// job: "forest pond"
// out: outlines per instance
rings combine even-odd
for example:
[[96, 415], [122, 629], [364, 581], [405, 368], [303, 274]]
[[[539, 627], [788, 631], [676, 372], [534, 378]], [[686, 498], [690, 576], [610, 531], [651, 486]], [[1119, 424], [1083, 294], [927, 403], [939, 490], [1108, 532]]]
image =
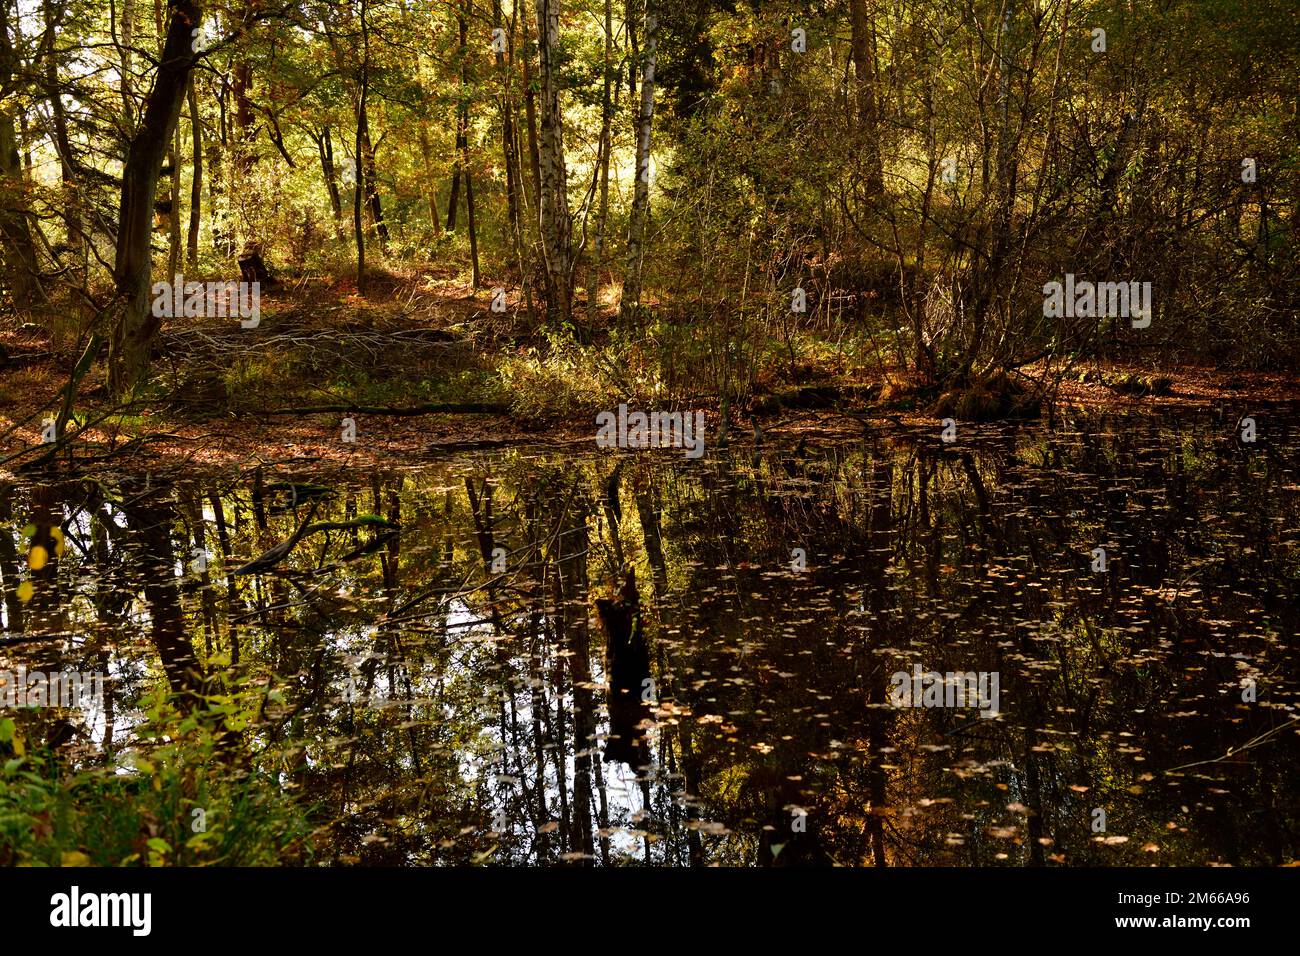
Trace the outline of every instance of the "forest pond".
[[[412, 467], [340, 478], [268, 463], [259, 474], [83, 475], [0, 485], [1, 671], [101, 673], [104, 694], [82, 710], [48, 707], [29, 713], [75, 762], [129, 765], [147, 690], [199, 695], [218, 672], [265, 690], [259, 709], [232, 726], [239, 758], [278, 754], [281, 786], [309, 807], [324, 829], [318, 862], [371, 865], [509, 864], [706, 865], [1178, 865], [1279, 863], [1300, 853], [1297, 594], [1300, 571], [1300, 428], [1290, 407], [1255, 411], [1257, 442], [1239, 442], [1236, 412], [1080, 413], [1049, 424], [962, 426], [957, 443], [904, 426], [871, 426], [859, 440], [712, 447], [697, 461], [673, 452], [604, 452], [587, 445], [455, 452]], [[998, 706], [896, 706], [895, 674], [995, 674]]]

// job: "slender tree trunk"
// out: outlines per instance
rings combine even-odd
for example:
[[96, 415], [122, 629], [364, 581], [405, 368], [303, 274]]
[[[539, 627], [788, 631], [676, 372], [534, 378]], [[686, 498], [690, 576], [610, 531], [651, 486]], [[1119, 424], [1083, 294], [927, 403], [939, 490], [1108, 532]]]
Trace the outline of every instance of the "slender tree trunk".
[[15, 74], [19, 66], [10, 35], [11, 28], [9, 0], [0, 0], [0, 237], [3, 243], [6, 276], [14, 309], [20, 312], [27, 310], [42, 296], [39, 280], [39, 263], [29, 220], [25, 178], [18, 147], [16, 116], [18, 83]]
[[[358, 292], [363, 291], [365, 279], [365, 241], [362, 217], [362, 196], [364, 189], [364, 168], [359, 159], [362, 155], [363, 141], [363, 124], [359, 121], [357, 125], [354, 155], [358, 157], [353, 202], [353, 221], [357, 255], [357, 284]], [[358, 91], [358, 118], [364, 116], [365, 106], [368, 93], [369, 51], [369, 40], [367, 20], [367, 0], [360, 0], [360, 19], [363, 53]]]
[[458, 108], [454, 148], [452, 175], [449, 191], [449, 196], [446, 226], [448, 232], [456, 232], [461, 189], [463, 146], [463, 134], [461, 128], [461, 115]]
[[[234, 114], [234, 154], [236, 159], [235, 166], [237, 177], [249, 173], [253, 164], [253, 149], [252, 136], [253, 114], [251, 97], [252, 79], [252, 66], [245, 51], [235, 64], [232, 88], [235, 107]], [[250, 24], [252, 10], [250, 5], [246, 2], [240, 20], [246, 25]]]
[[533, 203], [536, 207], [540, 202], [541, 186], [540, 155], [536, 116], [536, 93], [531, 73], [531, 65], [529, 27], [529, 17], [525, 9], [522, 19], [524, 38], [523, 76], [525, 95], [525, 109], [528, 138], [529, 158], [533, 189]]
[[[66, 112], [61, 91], [56, 58], [54, 54], [54, 38], [67, 9], [67, 5], [56, 6], [52, 3], [45, 3], [44, 10], [48, 44], [45, 59], [47, 96], [49, 100], [54, 127], [54, 143], [59, 154], [67, 254], [73, 266], [68, 280], [75, 285], [84, 285], [86, 276], [86, 249], [82, 237], [82, 219], [77, 180], [67, 122]], [[74, 307], [79, 311], [81, 307], [79, 303]]]
[[447, 220], [447, 231], [455, 232], [456, 227], [462, 175], [468, 178], [466, 168], [469, 80], [467, 69], [468, 63], [468, 30], [467, 15], [470, 11], [467, 5], [457, 10], [457, 26], [459, 43], [457, 54], [460, 65], [460, 87], [457, 100], [454, 153]]
[[336, 235], [340, 232], [340, 226], [342, 219], [341, 197], [335, 173], [331, 131], [328, 124], [322, 129], [317, 141], [321, 161], [323, 177], [326, 184], [331, 206], [331, 211], [335, 224]]
[[[495, 64], [501, 89], [500, 98], [500, 105], [502, 124], [502, 153], [505, 165], [506, 177], [507, 217], [513, 231], [518, 226], [518, 202], [516, 192], [516, 167], [514, 153], [514, 136], [512, 106], [510, 91], [510, 76], [507, 63], [507, 50], [498, 50], [495, 54]], [[492, 19], [494, 29], [502, 29], [502, 17], [501, 0], [493, 0]], [[512, 38], [508, 41], [512, 51], [513, 42]]]
[[478, 288], [480, 284], [480, 270], [474, 197], [471, 172], [468, 165], [468, 155], [463, 171], [466, 190], [466, 200], [472, 269], [472, 288]]
[[546, 274], [548, 319], [557, 324], [567, 322], [571, 316], [572, 281], [573, 277], [571, 239], [572, 226], [567, 199], [567, 176], [563, 139], [563, 122], [555, 60], [560, 40], [559, 26], [560, 0], [537, 0], [539, 67], [541, 102], [540, 171], [541, 175], [539, 221]]
[[133, 128], [135, 124], [135, 103], [134, 99], [132, 53], [134, 38], [135, 16], [135, 0], [123, 0], [121, 16], [118, 29], [121, 70], [120, 91], [123, 102], [124, 116], [128, 128]]
[[612, 18], [612, 0], [605, 0], [604, 13], [603, 88], [602, 97], [602, 121], [598, 144], [599, 201], [593, 248], [588, 270], [587, 289], [588, 325], [594, 328], [598, 318], [600, 275], [603, 263], [608, 210], [608, 190], [611, 144], [612, 106], [611, 98], [612, 88], [611, 70], [613, 33]]
[[371, 140], [368, 115], [364, 102], [359, 118], [362, 135], [362, 159], [365, 169], [364, 179], [358, 177], [359, 182], [364, 181], [369, 214], [374, 225], [382, 249], [386, 247], [389, 239], [389, 234], [383, 214], [378, 188], [375, 153]]
[[171, 171], [169, 190], [171, 202], [168, 221], [169, 235], [168, 275], [175, 275], [179, 267], [182, 245], [180, 189], [180, 162], [181, 148], [179, 117], [172, 136], [172, 147], [170, 151]]
[[424, 187], [427, 197], [428, 212], [434, 235], [438, 235], [442, 232], [439, 212], [437, 205], [437, 192], [436, 183], [432, 169], [432, 152], [428, 132], [427, 124], [422, 118], [418, 130], [424, 176]]
[[640, 107], [637, 124], [636, 177], [627, 244], [628, 265], [624, 280], [620, 309], [620, 321], [629, 322], [639, 309], [642, 289], [642, 270], [644, 258], [644, 237], [649, 208], [649, 193], [651, 138], [654, 109], [654, 97], [658, 28], [655, 0], [646, 0]]
[[[169, 149], [164, 160], [164, 168], [170, 168], [170, 176], [167, 185], [168, 211], [167, 223], [169, 248], [167, 270], [167, 276], [175, 276], [179, 266], [181, 249], [180, 202], [180, 163], [181, 147], [179, 116], [173, 129]], [[155, 25], [160, 55], [164, 44], [166, 25], [164, 20], [162, 0], [154, 0], [155, 14]], [[187, 91], [192, 83], [193, 77], [192, 72], [186, 84]]]
[[150, 243], [153, 206], [163, 156], [179, 118], [193, 61], [191, 29], [197, 28], [201, 20], [201, 7], [193, 0], [168, 0], [169, 18], [165, 44], [152, 90], [146, 100], [141, 123], [129, 144], [120, 201], [114, 276], [120, 311], [111, 330], [107, 385], [114, 396], [124, 396], [147, 375], [152, 344], [161, 322], [150, 311], [151, 253]]
[[189, 81], [187, 94], [191, 128], [192, 150], [192, 173], [188, 229], [186, 245], [186, 258], [188, 267], [192, 269], [197, 266], [198, 247], [201, 218], [203, 171], [203, 149], [202, 126], [194, 78], [191, 74]]

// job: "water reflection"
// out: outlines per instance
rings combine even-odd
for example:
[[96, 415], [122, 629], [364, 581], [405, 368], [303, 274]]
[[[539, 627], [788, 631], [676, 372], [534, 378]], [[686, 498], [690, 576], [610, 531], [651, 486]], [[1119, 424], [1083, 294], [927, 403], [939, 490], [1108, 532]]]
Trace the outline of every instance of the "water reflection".
[[[134, 741], [143, 693], [166, 685], [183, 708], [231, 666], [277, 692], [231, 748], [292, 747], [284, 784], [319, 811], [326, 860], [366, 864], [981, 865], [1278, 863], [1297, 856], [1296, 592], [1300, 561], [1299, 440], [1291, 411], [1274, 413], [1257, 448], [1235, 442], [1232, 416], [1087, 418], [1054, 428], [970, 429], [954, 447], [927, 433], [870, 431], [858, 442], [706, 456], [527, 453], [476, 455], [354, 482], [272, 470], [180, 482], [81, 478], [0, 486], [1, 667], [95, 671], [109, 676], [102, 712], [23, 711], [29, 737], [57, 744], [72, 762], [120, 762]], [[914, 668], [998, 674], [1001, 714], [985, 720], [973, 709], [891, 707], [890, 675]]]

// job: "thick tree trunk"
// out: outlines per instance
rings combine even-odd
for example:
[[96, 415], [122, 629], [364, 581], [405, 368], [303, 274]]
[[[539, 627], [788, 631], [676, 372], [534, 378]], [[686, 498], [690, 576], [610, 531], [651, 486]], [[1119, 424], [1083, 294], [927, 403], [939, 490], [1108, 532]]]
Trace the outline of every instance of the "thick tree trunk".
[[655, 0], [646, 0], [640, 107], [637, 123], [636, 176], [627, 245], [628, 265], [624, 280], [620, 309], [620, 321], [627, 322], [634, 317], [640, 305], [645, 229], [649, 208], [650, 153], [654, 106], [654, 97], [658, 26]]
[[855, 80], [857, 130], [862, 147], [862, 159], [865, 170], [865, 187], [869, 198], [876, 199], [883, 193], [883, 178], [879, 137], [879, 120], [877, 100], [874, 40], [869, 5], [870, 0], [850, 0], [851, 34], [851, 54], [854, 68]]
[[567, 195], [567, 177], [563, 138], [563, 115], [560, 104], [555, 59], [560, 37], [559, 28], [560, 0], [537, 0], [539, 67], [542, 123], [539, 147], [540, 179], [539, 220], [546, 274], [548, 319], [556, 324], [568, 321], [571, 315], [572, 277], [571, 221]]
[[142, 120], [129, 145], [123, 174], [114, 275], [120, 310], [110, 334], [108, 385], [111, 394], [121, 397], [134, 388], [147, 374], [151, 347], [160, 323], [150, 312], [151, 256], [150, 238], [153, 208], [163, 155], [177, 123], [193, 63], [191, 30], [199, 26], [202, 11], [196, 0], [169, 0], [169, 21], [164, 48], [153, 87], [145, 103]]

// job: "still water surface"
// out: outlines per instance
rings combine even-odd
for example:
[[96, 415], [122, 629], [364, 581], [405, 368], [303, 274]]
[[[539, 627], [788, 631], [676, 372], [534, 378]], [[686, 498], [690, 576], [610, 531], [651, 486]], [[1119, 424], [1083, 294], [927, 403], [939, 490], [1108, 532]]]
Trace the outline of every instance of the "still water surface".
[[[515, 451], [465, 454], [403, 470], [328, 479], [302, 468], [173, 480], [99, 476], [0, 484], [1, 668], [70, 669], [107, 674], [102, 705], [40, 717], [74, 723], [70, 760], [115, 761], [130, 750], [149, 689], [191, 690], [225, 666], [278, 691], [242, 740], [295, 755], [283, 783], [330, 818], [327, 862], [369, 864], [814, 865], [1270, 864], [1296, 858], [1300, 841], [1297, 596], [1300, 567], [1300, 437], [1294, 408], [1258, 413], [1259, 442], [1238, 443], [1233, 414], [1086, 415], [1048, 426], [965, 427], [956, 446], [915, 430], [870, 430], [860, 441], [721, 450], [694, 461], [672, 452]], [[919, 670], [996, 679], [996, 716], [972, 707], [894, 707], [894, 675]], [[255, 559], [302, 531], [285, 558]], [[35, 543], [51, 555], [39, 570], [27, 565]]]

